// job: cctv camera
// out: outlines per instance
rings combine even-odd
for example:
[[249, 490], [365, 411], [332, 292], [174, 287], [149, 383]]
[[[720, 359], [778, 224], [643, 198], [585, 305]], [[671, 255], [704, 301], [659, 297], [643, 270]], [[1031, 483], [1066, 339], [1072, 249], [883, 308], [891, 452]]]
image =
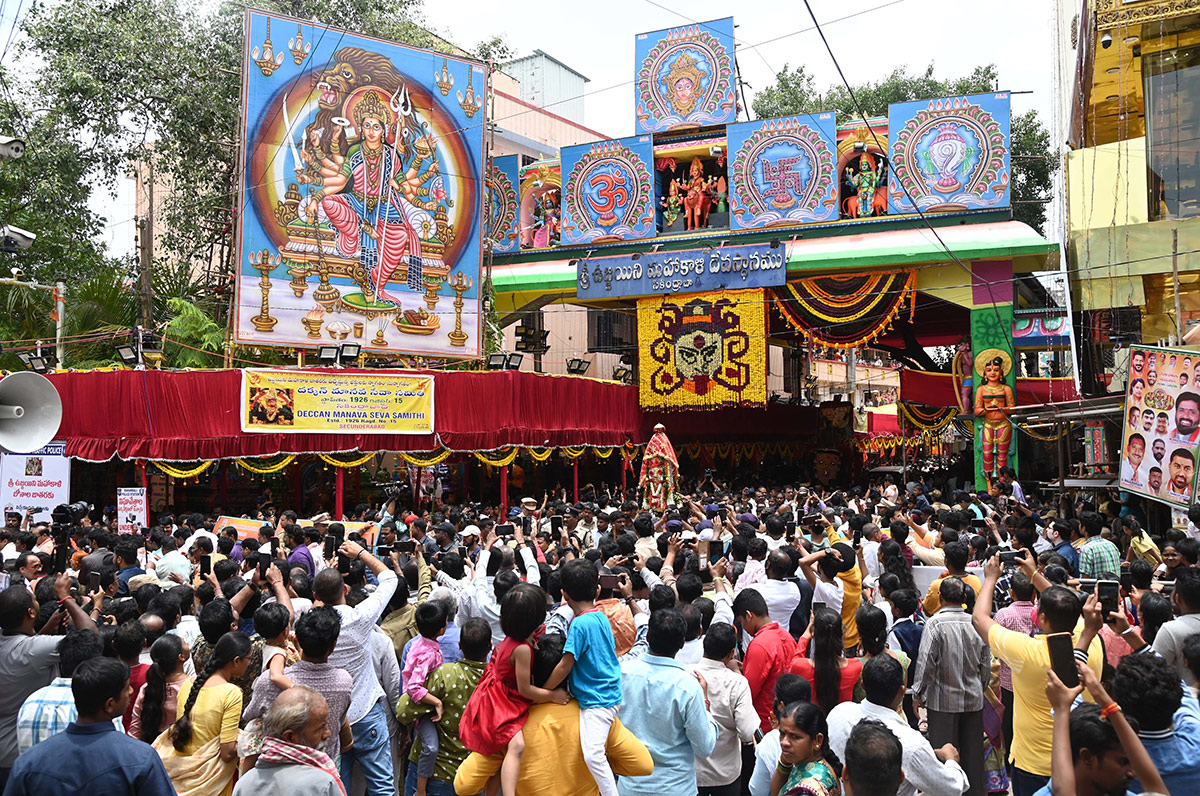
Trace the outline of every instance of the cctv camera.
[[0, 238], [2, 242], [3, 249], [7, 251], [13, 251], [17, 249], [27, 249], [32, 246], [36, 238], [35, 234], [11, 225], [7, 225], [0, 229]]
[[1100, 41], [1101, 45], [1104, 49], [1108, 49], [1112, 45], [1113, 41], [1112, 36], [1107, 33], [1102, 35]]
[[13, 159], [19, 159], [23, 156], [26, 144], [23, 140], [7, 136], [0, 136], [0, 160]]
[[13, 279], [22, 279], [24, 276], [24, 272], [22, 268], [16, 267], [12, 267], [10, 270]]

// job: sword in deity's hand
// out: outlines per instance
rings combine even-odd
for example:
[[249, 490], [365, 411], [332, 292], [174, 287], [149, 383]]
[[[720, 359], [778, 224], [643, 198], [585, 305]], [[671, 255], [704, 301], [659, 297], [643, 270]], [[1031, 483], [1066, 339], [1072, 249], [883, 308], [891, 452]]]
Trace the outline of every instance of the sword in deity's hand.
[[288, 110], [288, 94], [285, 93], [282, 104], [282, 113], [285, 124], [285, 137], [294, 160], [294, 169], [297, 174], [301, 173], [304, 169], [304, 165], [293, 137], [293, 124], [290, 118]]

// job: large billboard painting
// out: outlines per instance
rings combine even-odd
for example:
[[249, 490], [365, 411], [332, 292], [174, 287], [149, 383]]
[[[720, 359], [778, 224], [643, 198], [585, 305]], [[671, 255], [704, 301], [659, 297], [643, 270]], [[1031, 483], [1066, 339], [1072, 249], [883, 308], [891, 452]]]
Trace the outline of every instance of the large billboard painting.
[[889, 187], [889, 213], [894, 214], [956, 211], [1008, 207], [1010, 203], [1010, 96], [1006, 92], [890, 104], [888, 128], [889, 153], [896, 178]]
[[731, 158], [729, 170], [732, 189], [730, 193], [732, 228], [751, 229], [778, 225], [837, 220], [838, 182], [836, 174], [836, 126], [833, 112], [814, 115], [755, 121], [728, 126], [728, 148]]
[[638, 69], [635, 81], [636, 97], [636, 132], [653, 133], [723, 124], [735, 120], [737, 110], [733, 28], [733, 18], [723, 19], [641, 34], [636, 37], [635, 56]]
[[487, 74], [482, 64], [251, 10], [246, 15], [237, 295], [235, 341], [256, 346], [309, 347], [343, 341], [361, 343], [364, 352], [474, 358], [480, 354], [480, 260], [483, 216], [484, 110]]
[[1128, 376], [1120, 455], [1120, 489], [1186, 509], [1195, 501], [1196, 461], [1200, 448], [1200, 355], [1197, 351], [1133, 346], [1130, 350]]
[[653, 153], [651, 137], [647, 135], [562, 148], [563, 197], [561, 242], [565, 245], [637, 239], [655, 236]]

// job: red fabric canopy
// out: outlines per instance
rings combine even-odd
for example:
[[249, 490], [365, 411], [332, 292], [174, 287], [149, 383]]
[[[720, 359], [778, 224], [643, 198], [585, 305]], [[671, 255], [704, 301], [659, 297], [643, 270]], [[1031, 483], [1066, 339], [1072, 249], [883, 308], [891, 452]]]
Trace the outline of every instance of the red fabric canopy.
[[112, 458], [187, 461], [270, 456], [282, 453], [328, 453], [342, 451], [427, 451], [444, 447], [455, 451], [492, 450], [507, 446], [617, 446], [629, 441], [640, 444], [649, 438], [638, 404], [636, 387], [578, 377], [557, 377], [515, 371], [436, 372], [435, 434], [425, 435], [242, 433], [239, 414], [241, 379], [239, 370], [212, 371], [123, 371], [50, 374], [63, 402], [63, 419], [57, 438], [66, 441], [66, 455], [89, 461], [106, 461]]
[[868, 412], [868, 436], [899, 436], [900, 430], [898, 416], [894, 414], [890, 414], [879, 412]]
[[[957, 407], [953, 377], [948, 374], [903, 369], [900, 374], [901, 378], [900, 396], [903, 401], [923, 404], [934, 407]], [[1016, 382], [1016, 401], [1018, 406], [1025, 406], [1081, 400], [1072, 379], [1018, 378]]]

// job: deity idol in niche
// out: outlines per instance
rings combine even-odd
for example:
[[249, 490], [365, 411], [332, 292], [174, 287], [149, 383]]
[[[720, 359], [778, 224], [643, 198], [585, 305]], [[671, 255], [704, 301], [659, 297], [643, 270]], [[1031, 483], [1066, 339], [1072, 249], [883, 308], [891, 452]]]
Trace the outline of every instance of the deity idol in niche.
[[703, 165], [697, 156], [692, 162], [689, 171], [689, 176], [683, 184], [683, 189], [687, 192], [684, 200], [686, 225], [686, 230], [693, 230], [706, 227], [709, 211], [711, 207], [711, 198], [709, 194], [711, 182], [705, 178]]
[[680, 193], [679, 184], [677, 180], [669, 180], [668, 194], [660, 199], [660, 205], [663, 209], [663, 229], [666, 230], [673, 226], [681, 213], [682, 209], [682, 197]]
[[[325, 177], [324, 184], [307, 208], [310, 220], [316, 222], [317, 202], [337, 232], [335, 243], [339, 253], [346, 257], [358, 256], [380, 300], [399, 304], [399, 299], [387, 294], [387, 281], [406, 258], [420, 258], [420, 240], [411, 219], [422, 212], [411, 203], [397, 180], [404, 179], [398, 150], [387, 143], [387, 131], [397, 119], [377, 92], [369, 92], [355, 104], [353, 119], [359, 138], [344, 156], [335, 152], [329, 157], [337, 171]], [[407, 132], [407, 120], [401, 120], [400, 128]], [[407, 153], [407, 145], [398, 140], [403, 152]]]
[[1008, 465], [1009, 451], [1013, 435], [1013, 427], [1008, 415], [1015, 405], [1014, 390], [1003, 381], [1012, 366], [1011, 359], [1006, 353], [998, 349], [988, 349], [981, 353], [975, 362], [975, 368], [983, 376], [983, 383], [977, 388], [974, 409], [976, 417], [983, 419], [981, 438], [984, 476], [990, 481], [996, 478], [1000, 469]]
[[534, 220], [532, 226], [536, 230], [534, 246], [540, 248], [557, 244], [559, 240], [560, 224], [560, 214], [557, 191], [547, 190], [538, 198], [533, 213]]
[[845, 208], [847, 216], [853, 218], [873, 216], [877, 209], [882, 212], [882, 201], [877, 201], [884, 195], [878, 191], [882, 178], [881, 172], [877, 170], [874, 157], [869, 153], [864, 152], [859, 158], [859, 168], [856, 173], [853, 168], [847, 168], [846, 173], [851, 185], [856, 189], [856, 193], [847, 199]]

